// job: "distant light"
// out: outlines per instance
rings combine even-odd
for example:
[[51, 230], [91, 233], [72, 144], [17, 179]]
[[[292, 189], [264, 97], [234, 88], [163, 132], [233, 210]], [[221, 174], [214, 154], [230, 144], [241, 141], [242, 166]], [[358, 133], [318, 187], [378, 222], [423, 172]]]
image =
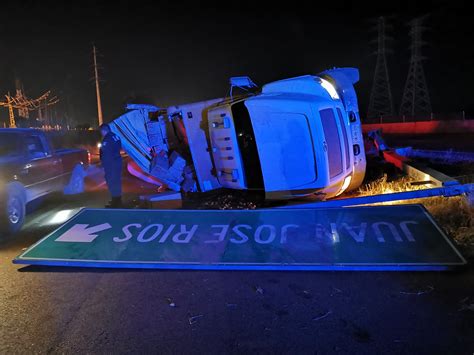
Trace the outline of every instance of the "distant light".
[[103, 144], [99, 143], [97, 144], [97, 148], [99, 148], [100, 149], [102, 145]]
[[345, 178], [342, 186], [338, 193], [335, 195], [337, 196], [343, 193], [349, 186], [351, 182], [352, 176], [350, 175]]
[[69, 210], [62, 210], [56, 213], [47, 223], [48, 224], [61, 224], [65, 222], [76, 213], [77, 210], [71, 209], [67, 209]]
[[339, 99], [339, 96], [336, 90], [332, 84], [326, 80], [321, 78], [320, 77], [321, 82], [321, 86], [328, 92], [332, 99]]

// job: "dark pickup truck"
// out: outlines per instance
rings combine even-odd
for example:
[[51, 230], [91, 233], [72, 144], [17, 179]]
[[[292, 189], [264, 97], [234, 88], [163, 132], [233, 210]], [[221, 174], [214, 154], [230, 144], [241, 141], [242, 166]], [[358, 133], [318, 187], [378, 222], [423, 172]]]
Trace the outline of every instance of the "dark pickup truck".
[[81, 149], [69, 149], [53, 150], [51, 144], [43, 131], [32, 129], [8, 129], [0, 129], [0, 232], [12, 233], [16, 232], [21, 228], [25, 218], [27, 203], [47, 194], [58, 191], [62, 191], [67, 194], [81, 193], [84, 189], [85, 170], [89, 162], [89, 152]]

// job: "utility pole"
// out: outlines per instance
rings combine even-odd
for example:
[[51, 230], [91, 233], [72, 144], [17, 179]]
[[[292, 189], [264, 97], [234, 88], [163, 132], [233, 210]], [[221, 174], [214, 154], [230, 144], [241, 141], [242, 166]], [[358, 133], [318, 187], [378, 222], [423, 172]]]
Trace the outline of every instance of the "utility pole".
[[97, 62], [97, 54], [95, 45], [93, 45], [93, 49], [94, 69], [95, 78], [96, 94], [97, 100], [98, 120], [98, 124], [99, 126], [103, 124], [103, 120], [102, 109], [100, 92], [99, 81], [98, 69]]
[[372, 88], [370, 96], [369, 106], [367, 116], [368, 118], [382, 117], [386, 115], [390, 116], [394, 116], [394, 108], [386, 58], [386, 54], [390, 52], [386, 47], [386, 41], [391, 38], [386, 36], [386, 22], [384, 17], [379, 17], [377, 21], [377, 30], [378, 34], [377, 41], [377, 51], [375, 54], [377, 55], [376, 64]]
[[423, 22], [427, 16], [416, 18], [410, 22], [411, 49], [411, 56], [407, 79], [400, 108], [400, 115], [409, 115], [413, 117], [417, 114], [430, 114], [432, 111], [427, 84], [426, 83], [422, 62], [425, 58], [421, 55], [421, 47], [425, 44], [422, 40], [422, 33], [426, 28], [422, 26]]

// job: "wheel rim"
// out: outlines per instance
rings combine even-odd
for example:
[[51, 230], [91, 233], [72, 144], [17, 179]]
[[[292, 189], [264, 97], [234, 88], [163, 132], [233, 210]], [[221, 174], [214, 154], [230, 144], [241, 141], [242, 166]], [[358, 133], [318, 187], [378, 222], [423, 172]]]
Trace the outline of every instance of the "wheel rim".
[[8, 218], [11, 224], [16, 224], [20, 221], [21, 217], [21, 208], [20, 201], [16, 198], [11, 198], [8, 205]]

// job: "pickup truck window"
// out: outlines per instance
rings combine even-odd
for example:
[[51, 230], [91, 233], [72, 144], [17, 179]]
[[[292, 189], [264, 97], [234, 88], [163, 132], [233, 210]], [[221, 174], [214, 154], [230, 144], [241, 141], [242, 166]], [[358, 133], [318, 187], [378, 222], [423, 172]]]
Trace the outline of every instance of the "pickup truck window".
[[32, 159], [43, 158], [47, 156], [47, 153], [42, 141], [40, 137], [35, 135], [31, 135], [33, 136], [27, 136], [25, 140], [26, 142], [27, 150], [29, 154]]
[[0, 157], [10, 156], [19, 154], [21, 153], [19, 148], [18, 139], [18, 135], [16, 134], [5, 133], [0, 135]]

